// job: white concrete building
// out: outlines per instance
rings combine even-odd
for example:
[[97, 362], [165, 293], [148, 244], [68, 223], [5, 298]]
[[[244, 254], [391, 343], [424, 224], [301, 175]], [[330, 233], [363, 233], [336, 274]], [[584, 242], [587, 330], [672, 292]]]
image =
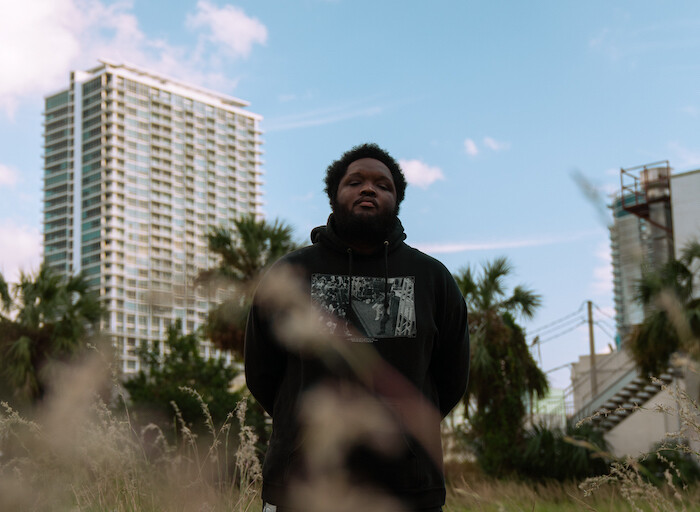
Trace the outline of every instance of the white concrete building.
[[[127, 374], [140, 368], [135, 349], [144, 341], [164, 339], [166, 328], [178, 318], [187, 333], [201, 325], [215, 297], [204, 296], [191, 285], [198, 272], [216, 264], [207, 249], [206, 234], [212, 226], [227, 225], [242, 215], [259, 212], [261, 205], [261, 117], [246, 110], [247, 102], [178, 81], [132, 66], [103, 62], [92, 70], [71, 72], [69, 87], [45, 97], [44, 148], [44, 261], [63, 274], [85, 273], [92, 288], [98, 290], [108, 312], [102, 329], [111, 336]], [[206, 345], [205, 356], [214, 349]]]
[[679, 259], [684, 246], [692, 240], [700, 240], [700, 170], [675, 174], [671, 176], [672, 211], [673, 215], [675, 257]]
[[[700, 241], [700, 169], [674, 175], [671, 177], [672, 207], [674, 222], [674, 246], [676, 259], [680, 258], [684, 247], [691, 241]], [[700, 278], [694, 282], [694, 289], [696, 294], [700, 293]], [[695, 267], [696, 276], [700, 275], [699, 268]]]

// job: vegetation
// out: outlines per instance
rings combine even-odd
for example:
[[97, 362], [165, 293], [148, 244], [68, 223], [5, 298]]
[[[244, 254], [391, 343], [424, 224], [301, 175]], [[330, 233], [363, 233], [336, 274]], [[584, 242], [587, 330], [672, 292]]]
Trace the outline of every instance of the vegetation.
[[[29, 421], [7, 406], [0, 406], [0, 510], [62, 511], [67, 510], [165, 512], [180, 510], [232, 511], [260, 510], [260, 465], [254, 451], [255, 435], [242, 421], [245, 416], [244, 407], [237, 408], [235, 417], [218, 426], [208, 421], [208, 431], [198, 436], [186, 429], [176, 442], [167, 440], [154, 425], [140, 429], [125, 415], [112, 412], [88, 390], [101, 387], [111, 372], [95, 359], [71, 369], [63, 385], [48, 395], [42, 406], [41, 421]], [[611, 475], [588, 480], [581, 489], [577, 482], [560, 483], [545, 479], [536, 483], [514, 479], [493, 479], [484, 475], [478, 467], [468, 463], [447, 466], [448, 488], [446, 511], [580, 511], [657, 511], [694, 510], [700, 500], [700, 487], [684, 489], [666, 480], [660, 487], [649, 485], [632, 464], [618, 462]], [[347, 510], [333, 493], [327, 497], [336, 501], [339, 510]], [[200, 403], [203, 417], [207, 412], [206, 404]], [[310, 507], [309, 512], [326, 510]]]
[[700, 244], [696, 241], [687, 245], [684, 249], [680, 260], [671, 260], [658, 269], [646, 269], [638, 286], [638, 299], [647, 311], [643, 323], [635, 327], [630, 335], [627, 345], [637, 365], [644, 374], [658, 375], [666, 371], [672, 354], [680, 350], [689, 353], [700, 361], [700, 297], [693, 295], [693, 281], [700, 279]]
[[639, 458], [640, 471], [643, 467], [643, 477], [648, 481], [659, 487], [666, 482], [667, 474], [671, 476], [673, 484], [677, 487], [682, 487], [695, 483], [700, 480], [700, 466], [697, 461], [691, 454], [688, 446], [684, 443], [680, 445], [676, 444], [669, 446], [665, 443], [660, 443], [649, 453]]
[[470, 268], [463, 269], [455, 277], [470, 310], [471, 358], [470, 377], [465, 401], [470, 427], [469, 436], [475, 447], [480, 464], [488, 475], [503, 476], [515, 471], [524, 439], [523, 423], [526, 413], [526, 400], [534, 395], [542, 398], [548, 390], [547, 378], [538, 367], [529, 350], [522, 327], [516, 323], [516, 315], [531, 318], [541, 302], [539, 295], [521, 286], [516, 286], [509, 296], [506, 291], [504, 280], [512, 271], [512, 267], [506, 258], [499, 258], [485, 265], [477, 277]]
[[[199, 334], [183, 334], [178, 323], [170, 329], [162, 351], [160, 344], [141, 347], [142, 371], [124, 385], [132, 400], [120, 399], [118, 408], [112, 407], [95, 391], [110, 388], [112, 396], [120, 393], [120, 384], [111, 380], [113, 373], [95, 350], [85, 351], [102, 311], [81, 277], [62, 279], [43, 267], [35, 276], [24, 276], [11, 288], [0, 275], [0, 393], [7, 391], [14, 404], [0, 403], [0, 510], [114, 510], [118, 511], [221, 510], [243, 511], [260, 509], [260, 449], [266, 442], [265, 420], [244, 391], [230, 389], [241, 368], [201, 357]], [[466, 399], [469, 426], [465, 428], [479, 461], [447, 464], [448, 494], [446, 510], [687, 510], [700, 501], [700, 490], [692, 485], [700, 473], [689, 456], [689, 444], [673, 449], [664, 445], [640, 460], [610, 462], [602, 436], [586, 427], [524, 430], [525, 404], [532, 395], [544, 396], [548, 382], [531, 357], [519, 319], [533, 316], [541, 297], [520, 285], [508, 292], [504, 282], [513, 270], [505, 257], [486, 264], [477, 276], [469, 267], [455, 276], [470, 309], [470, 331], [472, 335], [472, 373]], [[210, 246], [222, 259], [220, 266], [201, 276], [202, 284], [235, 284], [235, 310], [244, 312], [257, 273], [293, 246], [288, 228], [276, 221], [272, 226], [246, 218], [235, 226], [240, 232], [234, 244], [234, 233], [219, 229], [210, 236]], [[666, 315], [653, 326], [636, 334], [654, 350], [676, 335], [676, 348], [697, 354], [698, 301], [692, 298], [692, 272], [700, 251], [697, 245], [687, 248], [682, 259], [654, 273], [647, 272], [639, 293]], [[243, 314], [234, 318], [234, 331], [212, 319], [207, 329], [219, 329], [218, 345], [242, 352]], [[681, 416], [685, 431], [700, 436], [697, 405], [685, 395], [675, 397], [689, 411]], [[345, 401], [317, 414], [337, 419], [348, 405]], [[374, 422], [366, 406], [359, 412], [350, 411], [352, 418]], [[349, 508], [333, 491], [325, 488], [326, 499]], [[33, 410], [20, 414], [15, 404], [36, 404]]]
[[557, 428], [549, 428], [539, 425], [526, 432], [524, 438], [524, 447], [518, 465], [518, 474], [526, 479], [540, 481], [555, 480], [560, 482], [571, 481], [580, 481], [585, 478], [604, 474], [608, 472], [610, 455], [602, 433], [585, 424], [580, 426], [568, 424], [565, 429]]
[[[168, 436], [186, 429], [196, 434], [211, 430], [210, 424], [221, 425], [228, 423], [229, 417], [242, 401], [247, 403], [245, 423], [255, 430], [258, 451], [264, 452], [270, 432], [264, 417], [257, 406], [248, 407], [255, 402], [245, 388], [233, 390], [232, 385], [237, 376], [243, 376], [239, 366], [230, 364], [223, 358], [205, 358], [200, 354], [201, 339], [195, 334], [182, 334], [179, 321], [168, 329], [168, 336], [165, 342], [166, 350], [157, 343], [139, 348], [141, 370], [123, 384], [129, 395], [129, 406], [132, 410], [132, 419], [140, 425], [155, 424]], [[207, 407], [207, 415], [202, 414], [202, 405]], [[172, 421], [177, 416], [177, 423]]]
[[228, 364], [224, 359], [204, 358], [199, 351], [200, 339], [194, 334], [183, 335], [181, 331], [181, 325], [178, 320], [169, 330], [165, 343], [167, 350], [162, 351], [159, 343], [140, 347], [141, 370], [124, 384], [137, 415], [145, 415], [145, 419], [139, 419], [141, 423], [157, 422], [162, 429], [172, 423], [172, 419], [177, 412], [180, 419], [190, 428], [196, 424], [195, 432], [207, 429], [203, 422], [207, 419], [202, 416], [201, 403], [207, 404], [211, 419], [216, 424], [223, 424], [242, 398], [242, 393], [228, 391], [233, 380], [241, 371]]
[[198, 279], [200, 285], [216, 288], [222, 285], [233, 287], [233, 293], [217, 307], [210, 310], [204, 333], [217, 347], [230, 351], [241, 358], [243, 352], [245, 326], [252, 298], [254, 284], [262, 271], [282, 256], [295, 249], [297, 245], [292, 239], [292, 227], [278, 220], [269, 223], [263, 219], [257, 221], [254, 216], [247, 216], [235, 221], [233, 231], [223, 227], [215, 228], [208, 236], [209, 250], [221, 258], [219, 266], [201, 273]]
[[49, 267], [42, 266], [36, 275], [21, 274], [18, 283], [11, 287], [0, 274], [0, 390], [10, 391], [4, 398], [20, 404], [31, 404], [43, 397], [49, 375], [55, 363], [69, 361], [81, 354], [87, 346], [87, 339], [96, 332], [102, 311], [97, 295], [89, 292], [86, 280], [81, 275], [65, 278], [51, 271]]
[[29, 421], [4, 403], [0, 405], [0, 510], [64, 511], [71, 510], [156, 512], [182, 510], [241, 511], [260, 508], [259, 495], [260, 465], [254, 450], [255, 438], [250, 428], [244, 424], [245, 402], [238, 404], [234, 415], [221, 424], [214, 425], [205, 402], [199, 402], [200, 416], [206, 418], [207, 431], [199, 435], [184, 427], [176, 441], [168, 440], [156, 425], [140, 428], [132, 422], [129, 415], [112, 411], [88, 389], [108, 385], [109, 370], [96, 359], [74, 368], [40, 408], [41, 421]]

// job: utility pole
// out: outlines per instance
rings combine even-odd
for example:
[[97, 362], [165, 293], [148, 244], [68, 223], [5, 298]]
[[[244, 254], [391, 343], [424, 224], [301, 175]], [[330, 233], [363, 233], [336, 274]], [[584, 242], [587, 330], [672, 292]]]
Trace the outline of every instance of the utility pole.
[[590, 350], [590, 369], [591, 391], [591, 397], [592, 399], [596, 397], [598, 393], [596, 366], [595, 350], [594, 335], [593, 324], [592, 305], [592, 301], [587, 301], [588, 311], [589, 338]]

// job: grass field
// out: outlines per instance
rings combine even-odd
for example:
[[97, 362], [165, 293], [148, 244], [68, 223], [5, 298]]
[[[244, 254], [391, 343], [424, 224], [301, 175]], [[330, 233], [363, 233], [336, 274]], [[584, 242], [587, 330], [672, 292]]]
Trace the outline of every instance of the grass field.
[[[154, 425], [136, 427], [125, 410], [116, 413], [95, 396], [105, 372], [98, 364], [86, 364], [67, 371], [62, 382], [30, 421], [4, 404], [0, 408], [0, 511], [101, 511], [105, 512], [234, 511], [260, 510], [260, 463], [254, 450], [255, 434], [242, 421], [243, 409], [234, 412], [222, 427], [207, 421], [208, 431], [197, 436], [181, 423], [178, 438], [170, 438]], [[575, 510], [616, 511], [651, 511], [700, 510], [700, 492], [696, 489], [678, 489], [668, 485], [660, 489], [645, 483], [633, 469], [622, 465], [616, 466], [611, 475], [587, 482], [583, 488], [576, 484], [545, 483], [536, 485], [515, 480], [501, 481], [485, 478], [473, 463], [447, 467], [448, 491], [446, 511], [571, 511]], [[307, 491], [319, 499], [309, 504], [308, 511], [397, 511], [379, 497], [354, 494], [341, 482], [328, 478]]]

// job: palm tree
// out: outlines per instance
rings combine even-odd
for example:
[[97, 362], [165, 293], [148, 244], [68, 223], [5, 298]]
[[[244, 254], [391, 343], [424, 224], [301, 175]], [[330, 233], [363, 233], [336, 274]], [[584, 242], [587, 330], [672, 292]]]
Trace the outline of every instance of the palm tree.
[[694, 241], [685, 246], [679, 260], [671, 260], [658, 269], [646, 268], [637, 286], [637, 299], [647, 312], [642, 323], [634, 327], [627, 341], [627, 346], [641, 372], [648, 375], [659, 375], [667, 369], [672, 354], [680, 350], [685, 351], [700, 360], [700, 296], [694, 296], [694, 284], [700, 277], [700, 268], [695, 261], [700, 262], [700, 243]]
[[12, 293], [4, 278], [0, 275], [0, 298], [2, 302], [2, 312], [0, 316], [0, 377], [18, 399], [33, 402], [43, 395], [46, 383], [46, 370], [53, 361], [70, 359], [86, 346], [86, 337], [94, 333], [103, 311], [96, 294], [89, 292], [87, 282], [81, 275], [65, 278], [51, 271], [49, 267], [42, 266], [35, 276], [22, 273], [18, 283], [13, 286]]
[[232, 293], [229, 298], [211, 310], [204, 328], [205, 334], [217, 347], [231, 351], [240, 357], [243, 351], [245, 327], [255, 282], [264, 269], [284, 255], [298, 247], [292, 239], [293, 230], [289, 225], [278, 220], [269, 223], [263, 219], [257, 220], [251, 215], [234, 221], [233, 230], [222, 227], [214, 228], [208, 236], [209, 249], [221, 258], [219, 266], [200, 273], [198, 280], [199, 284], [219, 288], [223, 285], [232, 288]]
[[548, 389], [547, 377], [538, 367], [528, 348], [523, 328], [516, 321], [517, 317], [532, 318], [541, 301], [540, 295], [520, 285], [514, 288], [511, 294], [507, 293], [505, 281], [513, 268], [506, 258], [502, 257], [484, 265], [481, 273], [477, 275], [468, 267], [459, 271], [455, 278], [470, 310], [471, 360], [469, 385], [465, 397], [465, 405], [481, 466], [490, 474], [501, 475], [513, 469], [514, 454], [523, 437], [523, 423], [526, 413], [526, 400], [534, 395], [543, 397]]

